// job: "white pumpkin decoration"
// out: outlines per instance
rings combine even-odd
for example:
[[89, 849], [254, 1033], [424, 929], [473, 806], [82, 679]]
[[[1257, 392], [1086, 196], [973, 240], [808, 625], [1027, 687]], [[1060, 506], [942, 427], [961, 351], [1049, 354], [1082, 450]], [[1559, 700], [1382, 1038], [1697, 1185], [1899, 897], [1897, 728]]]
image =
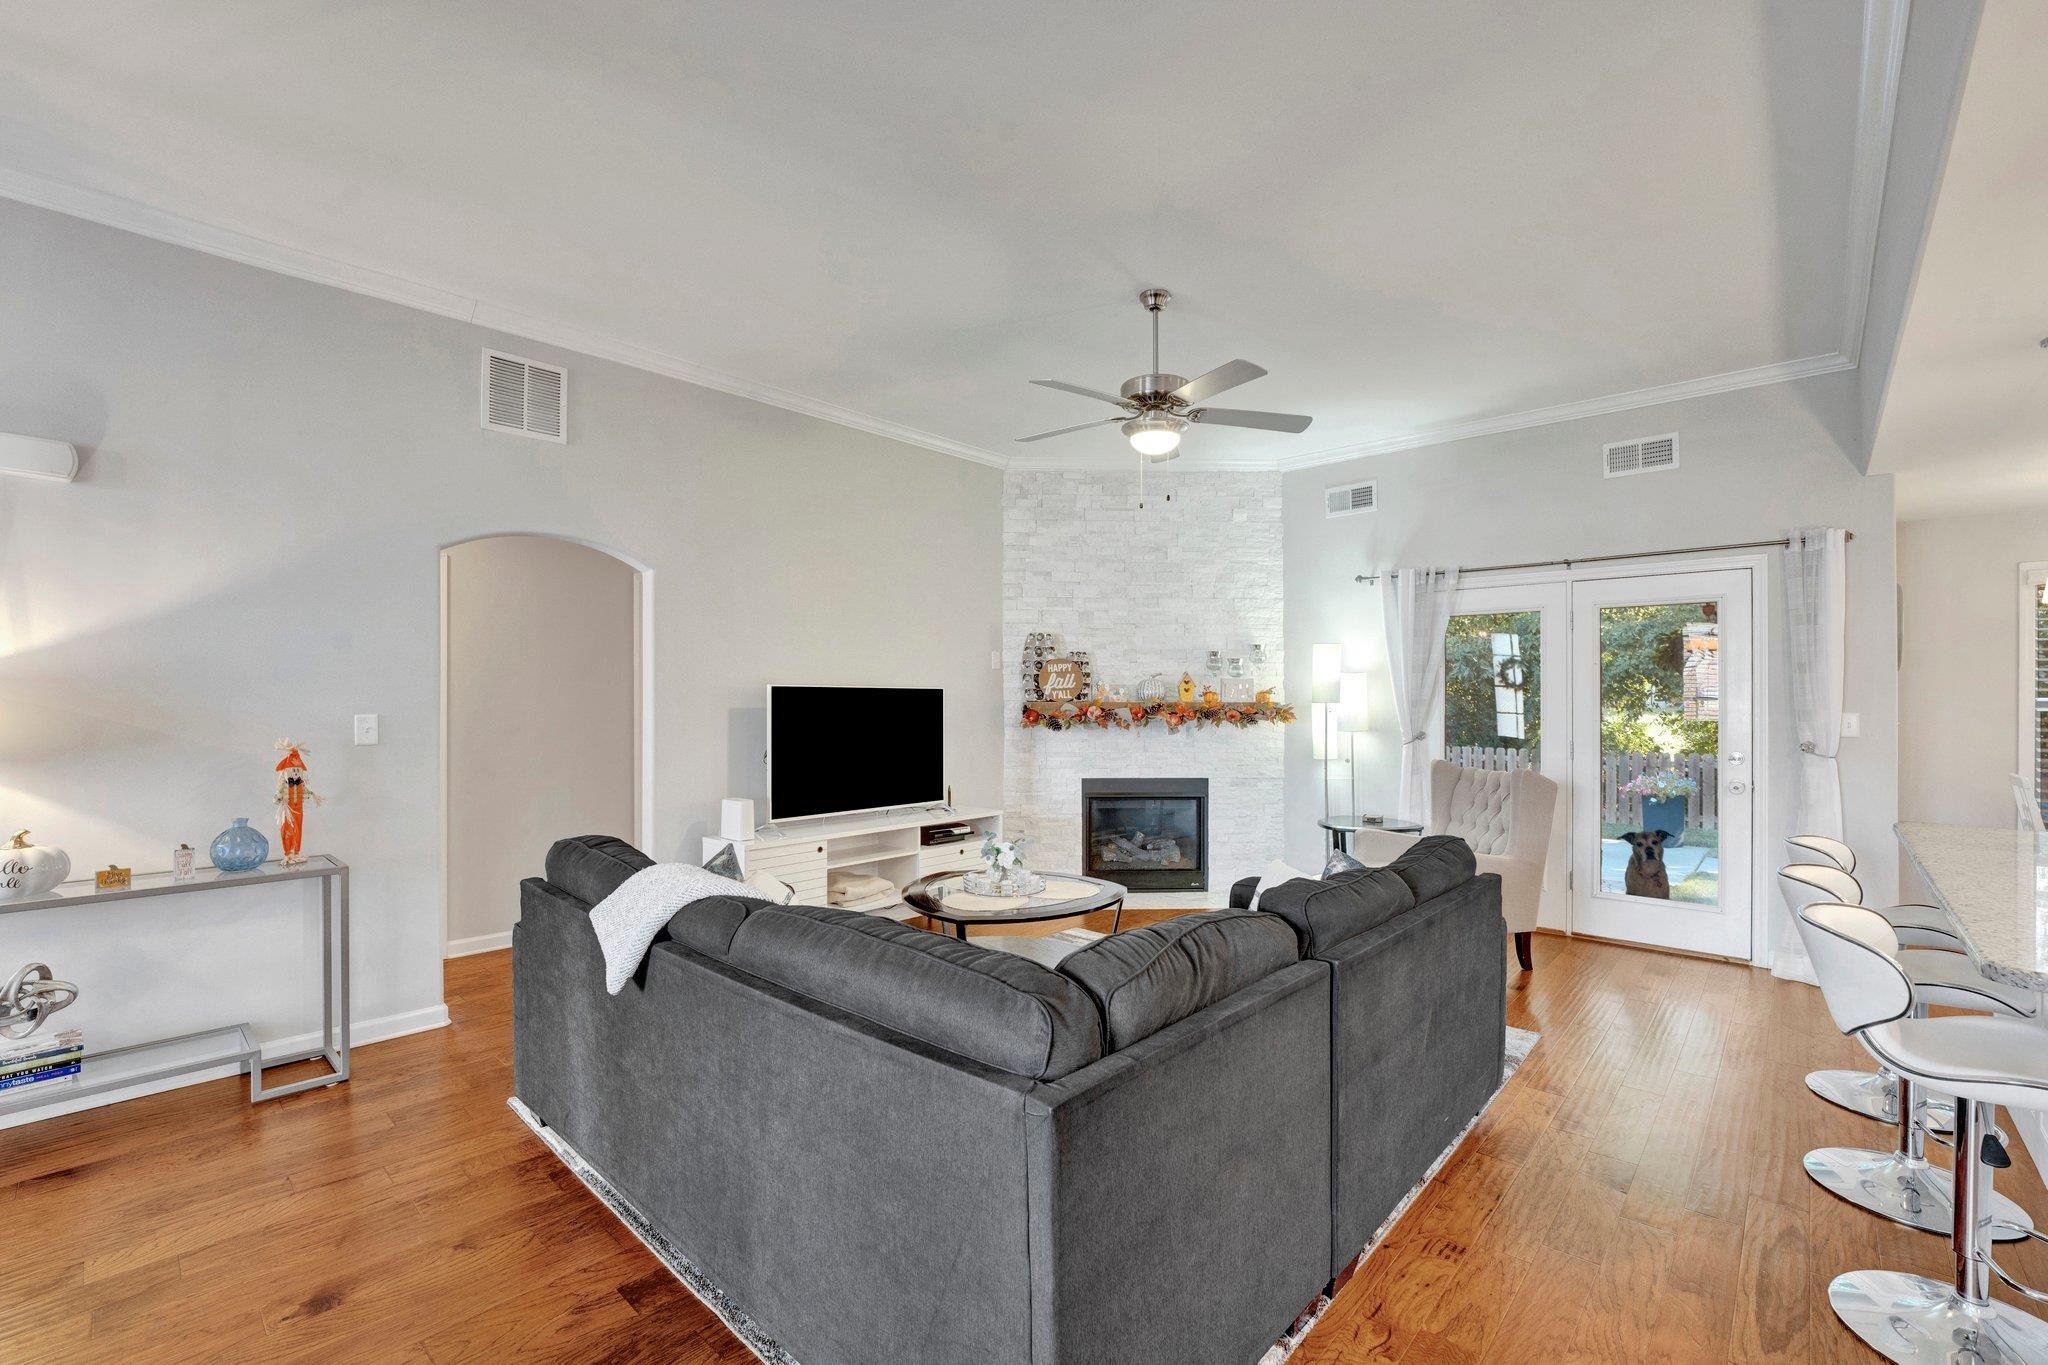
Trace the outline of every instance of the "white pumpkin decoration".
[[27, 899], [45, 894], [64, 881], [71, 870], [70, 859], [64, 851], [53, 847], [33, 845], [28, 842], [28, 830], [16, 832], [10, 843], [0, 847], [0, 902]]

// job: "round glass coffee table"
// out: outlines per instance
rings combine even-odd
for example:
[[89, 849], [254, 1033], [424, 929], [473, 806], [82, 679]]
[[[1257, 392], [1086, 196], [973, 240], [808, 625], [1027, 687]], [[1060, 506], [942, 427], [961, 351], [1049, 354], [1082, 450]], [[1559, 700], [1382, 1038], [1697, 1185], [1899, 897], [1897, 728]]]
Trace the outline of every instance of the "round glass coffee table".
[[1114, 907], [1112, 934], [1117, 931], [1127, 889], [1119, 884], [1079, 875], [1045, 874], [1045, 889], [1031, 896], [998, 897], [977, 895], [966, 890], [960, 871], [921, 877], [904, 888], [903, 901], [930, 920], [952, 926], [956, 937], [966, 940], [968, 926], [1028, 923], [1076, 916]]

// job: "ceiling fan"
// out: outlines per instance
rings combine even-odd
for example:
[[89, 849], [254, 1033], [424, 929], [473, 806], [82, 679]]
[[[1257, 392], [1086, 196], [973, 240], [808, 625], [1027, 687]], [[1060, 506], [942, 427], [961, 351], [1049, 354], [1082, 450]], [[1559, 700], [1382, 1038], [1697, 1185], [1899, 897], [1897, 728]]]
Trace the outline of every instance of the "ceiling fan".
[[1302, 415], [1198, 406], [1205, 399], [1268, 374], [1266, 370], [1245, 360], [1232, 360], [1192, 379], [1159, 371], [1159, 315], [1172, 295], [1166, 289], [1143, 289], [1137, 297], [1152, 317], [1152, 372], [1133, 377], [1121, 385], [1120, 396], [1060, 381], [1032, 379], [1031, 383], [1109, 402], [1124, 410], [1117, 416], [1018, 438], [1020, 444], [1117, 423], [1135, 451], [1153, 463], [1177, 457], [1186, 426], [1199, 423], [1296, 433], [1306, 430], [1312, 419]]

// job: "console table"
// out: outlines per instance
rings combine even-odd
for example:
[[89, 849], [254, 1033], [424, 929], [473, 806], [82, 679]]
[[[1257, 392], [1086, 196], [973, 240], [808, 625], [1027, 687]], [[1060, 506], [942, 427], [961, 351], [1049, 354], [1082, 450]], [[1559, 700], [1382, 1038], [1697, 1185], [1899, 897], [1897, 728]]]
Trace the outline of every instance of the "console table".
[[[92, 879], [67, 882], [41, 896], [0, 903], [0, 915], [60, 909], [84, 910], [120, 901], [311, 879], [321, 882], [323, 1023], [320, 1046], [265, 1061], [250, 1023], [237, 1023], [163, 1039], [96, 1051], [89, 1046], [77, 1076], [0, 1092], [0, 1117], [231, 1064], [249, 1074], [251, 1104], [346, 1081], [349, 1075], [349, 867], [329, 855], [314, 855], [290, 867], [273, 861], [246, 872], [230, 873], [208, 868], [181, 882], [168, 872], [135, 875], [129, 887], [100, 891]], [[318, 1058], [327, 1061], [329, 1073], [270, 1087], [263, 1082], [266, 1069]], [[52, 964], [65, 977], [62, 964]]]

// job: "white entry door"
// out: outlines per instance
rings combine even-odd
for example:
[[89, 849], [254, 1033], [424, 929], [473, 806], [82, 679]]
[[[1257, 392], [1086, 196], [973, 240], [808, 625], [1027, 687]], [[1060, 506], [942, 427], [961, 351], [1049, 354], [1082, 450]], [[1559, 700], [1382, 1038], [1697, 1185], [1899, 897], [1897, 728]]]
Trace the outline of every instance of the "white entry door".
[[1752, 954], [1751, 826], [1754, 758], [1751, 694], [1753, 662], [1753, 573], [1747, 569], [1718, 569], [1584, 580], [1572, 584], [1572, 928], [1579, 933], [1747, 960]]

